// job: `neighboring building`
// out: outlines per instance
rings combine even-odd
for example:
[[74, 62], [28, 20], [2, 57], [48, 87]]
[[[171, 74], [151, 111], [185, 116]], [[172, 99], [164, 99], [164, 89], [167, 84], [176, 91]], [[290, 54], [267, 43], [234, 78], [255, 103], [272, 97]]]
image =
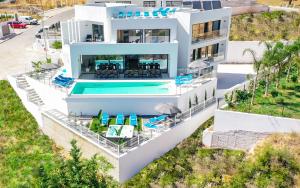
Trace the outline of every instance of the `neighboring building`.
[[13, 31], [11, 27], [5, 22], [1, 23], [0, 24], [0, 39], [9, 35], [13, 33]]

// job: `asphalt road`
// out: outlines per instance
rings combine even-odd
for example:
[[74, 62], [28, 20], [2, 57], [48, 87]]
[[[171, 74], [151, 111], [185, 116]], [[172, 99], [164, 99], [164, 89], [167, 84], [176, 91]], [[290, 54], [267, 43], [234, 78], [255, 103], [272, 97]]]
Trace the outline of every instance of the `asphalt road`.
[[[35, 33], [43, 26], [39, 25], [28, 29], [21, 34], [15, 37], [0, 44], [0, 79], [6, 79], [7, 75], [12, 74], [16, 74], [21, 73], [29, 69], [32, 60], [42, 59], [41, 58], [46, 55], [43, 52], [34, 50], [32, 46], [35, 41]], [[50, 25], [59, 21], [64, 21], [69, 19], [74, 16], [74, 10], [72, 9], [55, 15], [49, 18], [45, 21], [45, 25]]]

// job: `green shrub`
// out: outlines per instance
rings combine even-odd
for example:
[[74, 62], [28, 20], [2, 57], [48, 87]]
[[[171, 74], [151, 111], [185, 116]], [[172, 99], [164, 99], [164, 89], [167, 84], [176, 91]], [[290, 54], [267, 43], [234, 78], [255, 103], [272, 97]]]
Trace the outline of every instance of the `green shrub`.
[[300, 92], [300, 85], [296, 85], [294, 88], [294, 89], [296, 92]]
[[291, 76], [292, 83], [293, 82], [295, 83], [298, 82], [298, 75], [295, 74]]
[[266, 81], [264, 80], [260, 80], [259, 83], [260, 86], [265, 86], [266, 85]]
[[62, 42], [60, 41], [56, 41], [52, 43], [52, 48], [57, 49], [61, 49], [62, 47]]
[[247, 100], [251, 97], [251, 94], [246, 90], [236, 90], [236, 101], [239, 102], [243, 102]]
[[274, 98], [278, 96], [279, 94], [280, 93], [276, 90], [272, 90], [271, 93], [272, 97]]

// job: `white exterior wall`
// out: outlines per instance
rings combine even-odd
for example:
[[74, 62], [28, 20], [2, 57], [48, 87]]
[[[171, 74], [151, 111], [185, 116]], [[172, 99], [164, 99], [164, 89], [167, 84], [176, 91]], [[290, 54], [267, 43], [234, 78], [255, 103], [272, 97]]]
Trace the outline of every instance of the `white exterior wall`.
[[151, 162], [160, 157], [173, 148], [183, 140], [191, 135], [198, 128], [206, 121], [213, 116], [216, 108], [216, 104], [209, 107], [205, 110], [197, 114], [190, 119], [187, 120], [181, 124], [174, 127], [168, 130], [158, 137], [154, 137], [154, 138], [150, 140], [136, 148], [134, 148], [124, 155], [119, 158], [119, 181], [124, 182], [133, 176], [137, 173], [143, 168]]
[[[190, 91], [183, 93], [178, 100], [178, 108], [179, 108], [183, 111], [187, 111], [189, 108], [189, 100], [191, 99], [192, 104], [195, 104], [195, 96], [197, 95], [199, 104], [205, 100], [205, 90], [207, 94], [207, 99], [209, 99], [213, 97], [213, 91], [215, 88], [215, 96], [216, 94], [217, 80], [218, 79], [214, 78], [212, 80]], [[184, 88], [181, 89], [184, 91]]]
[[112, 115], [116, 115], [118, 113], [123, 113], [127, 115], [131, 113], [135, 113], [139, 115], [157, 115], [155, 110], [155, 106], [162, 103], [171, 103], [177, 106], [177, 96], [173, 95], [174, 96], [149, 96], [151, 95], [145, 96], [116, 96], [108, 95], [104, 96], [98, 95], [83, 95], [76, 97], [74, 95], [66, 99], [68, 106], [69, 113], [73, 112], [72, 113], [88, 115], [97, 115], [100, 109]]
[[214, 131], [222, 131], [222, 132], [238, 130], [257, 132], [266, 133], [283, 133], [300, 132], [300, 120], [295, 119], [278, 117], [265, 115], [254, 114], [238, 112], [228, 111], [217, 110], [215, 114], [215, 118], [213, 128]]

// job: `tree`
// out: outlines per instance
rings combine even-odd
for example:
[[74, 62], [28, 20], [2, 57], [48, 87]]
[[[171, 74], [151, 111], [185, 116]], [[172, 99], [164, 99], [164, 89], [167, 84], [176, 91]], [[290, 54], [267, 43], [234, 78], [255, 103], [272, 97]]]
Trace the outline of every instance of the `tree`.
[[105, 175], [108, 170], [112, 168], [112, 165], [109, 163], [102, 157], [95, 155], [90, 159], [82, 159], [82, 154], [80, 150], [77, 146], [75, 140], [71, 141], [72, 148], [70, 152], [70, 159], [64, 160], [62, 159], [54, 170], [47, 172], [46, 168], [42, 165], [39, 170], [38, 174], [40, 182], [40, 187], [107, 187], [108, 181]]
[[283, 116], [284, 110], [286, 103], [284, 98], [282, 97], [281, 97], [277, 99], [276, 102], [276, 103], [282, 107], [281, 116]]
[[265, 78], [265, 94], [263, 95], [267, 96], [268, 94], [269, 82], [272, 63], [270, 60], [272, 58], [270, 58], [272, 53], [272, 49], [273, 47], [272, 43], [265, 41], [261, 42], [260, 41], [259, 45], [264, 44], [266, 48], [266, 51], [264, 53], [261, 61], [262, 61], [263, 70]]
[[252, 95], [250, 104], [253, 105], [255, 94], [257, 83], [257, 81], [259, 77], [259, 72], [261, 68], [262, 64], [262, 61], [257, 59], [256, 56], [256, 54], [254, 50], [248, 48], [243, 51], [243, 55], [245, 55], [247, 52], [250, 53], [253, 59], [253, 67], [256, 73], [252, 90]]

